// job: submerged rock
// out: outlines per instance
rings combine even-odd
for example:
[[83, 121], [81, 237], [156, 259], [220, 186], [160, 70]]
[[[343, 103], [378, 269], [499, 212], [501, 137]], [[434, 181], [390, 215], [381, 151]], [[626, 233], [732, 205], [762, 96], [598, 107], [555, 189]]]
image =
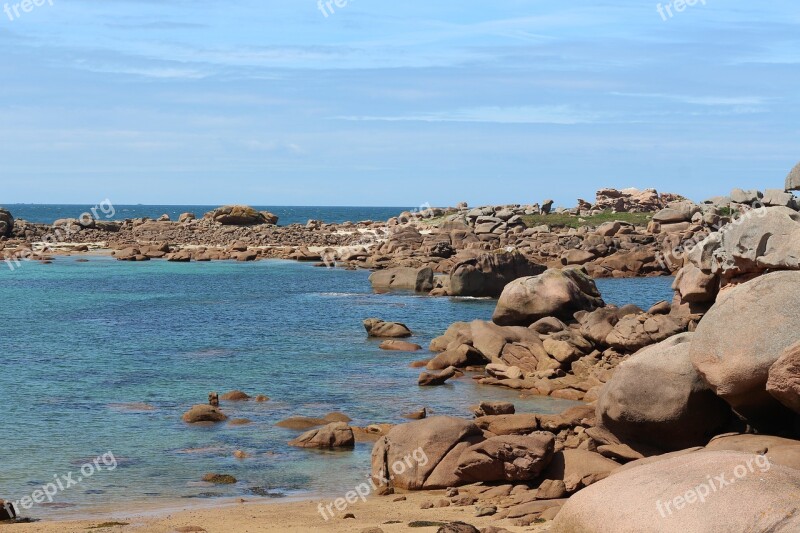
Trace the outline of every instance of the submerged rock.
[[310, 430], [288, 443], [292, 446], [306, 448], [352, 448], [355, 444], [355, 439], [353, 431], [345, 422], [336, 422], [327, 425], [321, 428]]
[[404, 338], [412, 336], [412, 332], [405, 324], [393, 322], [388, 322], [375, 318], [371, 318], [363, 321], [364, 327], [369, 337], [386, 338]]
[[203, 422], [211, 422], [215, 423], [225, 421], [228, 417], [221, 411], [217, 408], [213, 406], [205, 404], [199, 404], [194, 406], [182, 416], [183, 421], [191, 424]]

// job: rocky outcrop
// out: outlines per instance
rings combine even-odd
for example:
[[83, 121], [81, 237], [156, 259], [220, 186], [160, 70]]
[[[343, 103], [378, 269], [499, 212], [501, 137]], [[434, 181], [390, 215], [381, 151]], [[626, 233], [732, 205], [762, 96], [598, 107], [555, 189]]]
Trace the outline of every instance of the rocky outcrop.
[[462, 261], [456, 264], [451, 273], [448, 294], [452, 296], [498, 297], [508, 283], [522, 277], [538, 275], [545, 271], [545, 267], [533, 262], [518, 252], [499, 252], [501, 253], [481, 254], [480, 256]]
[[766, 390], [770, 369], [788, 348], [797, 342], [797, 332], [800, 328], [800, 303], [796, 296], [800, 281], [800, 272], [776, 272], [762, 276], [724, 292], [698, 325], [690, 346], [690, 355], [694, 366], [714, 391], [752, 424], [785, 424], [786, 409]]
[[205, 214], [204, 218], [212, 220], [217, 223], [222, 225], [243, 226], [250, 226], [262, 224], [267, 224], [267, 217], [262, 213], [249, 206], [235, 205], [226, 205], [213, 210]]
[[680, 196], [675, 194], [666, 193], [661, 195], [654, 189], [649, 189], [641, 190], [633, 188], [620, 190], [612, 189], [602, 189], [597, 191], [594, 209], [601, 210], [612, 210], [616, 212], [656, 212], [669, 202], [684, 199]]
[[[765, 469], [763, 460], [754, 455], [735, 452], [699, 451], [662, 460], [621, 471], [571, 497], [555, 518], [549, 533], [658, 533], [673, 532], [677, 533], [723, 531], [735, 532], [746, 531], [779, 531], [786, 532], [800, 530], [800, 471], [776, 465]], [[714, 476], [724, 475], [724, 484]]]
[[598, 423], [626, 443], [644, 444], [651, 447], [668, 451], [703, 445], [723, 428], [731, 417], [730, 407], [712, 392], [693, 367], [689, 354], [689, 344], [693, 334], [688, 333], [673, 337], [659, 344], [646, 348], [620, 364], [609, 382], [605, 385], [597, 404], [597, 415]]
[[781, 356], [769, 369], [767, 385], [767, 390], [770, 394], [784, 405], [797, 413], [800, 413], [800, 341], [786, 349]]
[[712, 303], [721, 288], [744, 281], [769, 271], [780, 270], [800, 270], [800, 213], [786, 207], [752, 209], [735, 221], [688, 248], [684, 267], [677, 275], [674, 287], [684, 303]]
[[544, 317], [555, 317], [561, 319], [570, 319], [574, 313], [582, 310], [589, 311], [605, 305], [594, 283], [583, 270], [571, 268], [562, 270], [551, 269], [537, 276], [522, 278], [509, 283], [502, 292], [492, 318], [496, 324], [506, 326], [528, 326]]
[[370, 275], [369, 280], [374, 290], [406, 290], [420, 292], [429, 292], [434, 286], [434, 274], [432, 269], [428, 267], [417, 268], [405, 267], [397, 267], [388, 269], [377, 271]]
[[412, 336], [412, 332], [405, 324], [394, 322], [389, 322], [374, 318], [370, 318], [363, 321], [364, 327], [369, 337], [384, 338], [406, 338]]
[[305, 448], [319, 448], [323, 449], [338, 448], [352, 448], [355, 444], [355, 437], [352, 429], [346, 422], [336, 422], [327, 425], [321, 428], [311, 430], [303, 434], [289, 442], [290, 446]]

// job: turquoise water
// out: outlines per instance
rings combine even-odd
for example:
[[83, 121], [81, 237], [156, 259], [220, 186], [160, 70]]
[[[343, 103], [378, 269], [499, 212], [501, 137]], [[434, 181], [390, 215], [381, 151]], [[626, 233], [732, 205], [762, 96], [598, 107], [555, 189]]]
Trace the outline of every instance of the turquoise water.
[[[90, 212], [94, 206], [97, 219], [104, 220], [118, 220], [147, 217], [155, 219], [166, 213], [173, 220], [178, 220], [181, 213], [190, 212], [199, 217], [219, 206], [183, 205], [115, 205], [112, 198], [110, 204], [65, 205], [15, 204], [0, 206], [8, 208], [14, 217], [37, 223], [51, 224], [56, 220], [66, 218], [79, 218], [84, 213]], [[253, 206], [257, 209], [271, 212], [279, 216], [279, 226], [296, 223], [305, 224], [311, 219], [320, 220], [330, 223], [355, 222], [366, 220], [385, 221], [411, 208], [397, 207], [279, 206]]]
[[[371, 444], [358, 444], [354, 452], [316, 452], [287, 447], [286, 442], [300, 433], [274, 427], [275, 422], [293, 415], [321, 416], [332, 411], [345, 412], [359, 425], [402, 421], [400, 414], [426, 405], [437, 414], [467, 415], [469, 406], [483, 400], [513, 400], [521, 411], [558, 412], [571, 403], [547, 398], [523, 401], [510, 390], [476, 386], [467, 378], [443, 387], [417, 388], [417, 371], [407, 365], [428, 353], [406, 354], [378, 350], [378, 342], [367, 339], [360, 321], [373, 316], [405, 322], [417, 333], [413, 340], [424, 346], [455, 320], [489, 319], [495, 304], [491, 301], [423, 297], [411, 294], [372, 295], [367, 279], [369, 273], [325, 269], [286, 261], [190, 263], [121, 263], [101, 256], [82, 263], [69, 256], [51, 264], [25, 263], [15, 271], [0, 269], [0, 330], [3, 348], [0, 388], [4, 393], [3, 445], [0, 449], [0, 497], [15, 500], [101, 454], [112, 451], [119, 465], [114, 471], [102, 471], [56, 496], [59, 506], [37, 505], [27, 516], [53, 516], [65, 511], [60, 505], [70, 505], [70, 511], [100, 505], [143, 500], [229, 496], [276, 496], [308, 491], [337, 494], [361, 481], [368, 471]], [[208, 392], [234, 389], [271, 396], [270, 402], [223, 403], [223, 410], [232, 418], [249, 418], [253, 424], [242, 426], [191, 427], [182, 423], [179, 416], [194, 403], [205, 403]], [[608, 302], [647, 305], [669, 296], [669, 278], [599, 281]], [[209, 487], [197, 482], [208, 472], [232, 473], [240, 482], [230, 487]], [[144, 401], [155, 409], [137, 412], [117, 405]], [[238, 448], [252, 456], [244, 461], [231, 457]]]

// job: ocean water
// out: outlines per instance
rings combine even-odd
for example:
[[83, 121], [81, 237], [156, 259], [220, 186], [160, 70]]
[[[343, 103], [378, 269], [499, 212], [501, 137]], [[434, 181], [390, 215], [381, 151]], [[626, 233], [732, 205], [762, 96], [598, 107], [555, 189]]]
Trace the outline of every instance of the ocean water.
[[[35, 223], [51, 224], [56, 220], [66, 218], [78, 218], [85, 213], [91, 213], [94, 207], [95, 218], [102, 220], [120, 220], [147, 217], [155, 219], [167, 213], [172, 220], [178, 220], [181, 213], [192, 212], [198, 217], [220, 206], [178, 205], [117, 205], [112, 203], [77, 205], [11, 204], [2, 205], [15, 217]], [[312, 219], [329, 223], [356, 222], [365, 220], [384, 221], [412, 208], [396, 207], [335, 207], [313, 206], [253, 206], [258, 210], [269, 211], [279, 217], [279, 225], [283, 226], [295, 223], [305, 224]]]
[[[372, 294], [365, 271], [325, 269], [287, 261], [188, 263], [151, 262], [127, 263], [96, 256], [83, 263], [76, 257], [58, 257], [53, 264], [25, 263], [17, 270], [0, 269], [0, 332], [2, 343], [3, 439], [0, 449], [0, 497], [15, 500], [72, 471], [79, 478], [82, 464], [110, 451], [116, 457], [117, 469], [100, 471], [58, 494], [53, 505], [36, 505], [26, 516], [53, 517], [104, 506], [141, 501], [198, 501], [224, 496], [269, 497], [308, 493], [340, 495], [362, 482], [368, 472], [371, 444], [358, 444], [354, 451], [322, 452], [291, 448], [285, 444], [300, 432], [276, 428], [275, 422], [294, 415], [320, 416], [336, 410], [348, 414], [357, 425], [403, 421], [400, 414], [426, 406], [436, 414], [467, 416], [469, 406], [484, 400], [513, 400], [520, 412], [559, 412], [573, 402], [543, 398], [522, 401], [514, 391], [480, 386], [465, 378], [443, 387], [421, 388], [416, 385], [418, 371], [407, 366], [428, 353], [405, 354], [378, 350], [378, 341], [367, 339], [360, 321], [373, 316], [407, 323], [415, 333], [414, 341], [425, 346], [455, 320], [489, 319], [495, 305], [492, 300], [432, 298], [407, 293]], [[192, 405], [206, 402], [208, 392], [236, 389], [270, 396], [270, 402], [223, 403], [222, 409], [232, 418], [250, 418], [249, 426], [188, 427], [179, 417]], [[598, 281], [608, 303], [636, 303], [643, 308], [670, 296], [669, 278]], [[208, 472], [231, 474], [239, 480], [235, 485], [209, 487], [197, 482]], [[123, 404], [146, 402], [153, 410], [133, 410]], [[231, 454], [242, 449], [252, 457], [238, 461]]]

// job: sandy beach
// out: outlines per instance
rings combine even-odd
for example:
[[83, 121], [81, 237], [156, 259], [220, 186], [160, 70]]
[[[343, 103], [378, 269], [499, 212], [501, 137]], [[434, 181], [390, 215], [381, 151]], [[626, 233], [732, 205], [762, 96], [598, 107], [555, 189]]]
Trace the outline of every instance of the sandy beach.
[[[545, 532], [549, 524], [536, 524], [522, 528], [513, 526], [509, 520], [499, 522], [489, 517], [475, 517], [475, 506], [419, 509], [423, 502], [440, 500], [444, 495], [444, 491], [431, 491], [410, 494], [372, 497], [365, 502], [358, 501], [343, 513], [352, 513], [356, 518], [344, 519], [338, 516], [327, 521], [323, 519], [318, 510], [320, 504], [327, 505], [330, 500], [314, 500], [285, 503], [229, 503], [210, 508], [188, 508], [180, 511], [170, 510], [153, 512], [140, 509], [127, 512], [114, 512], [89, 520], [61, 521], [44, 521], [6, 526], [0, 525], [0, 529], [21, 533], [84, 533], [88, 530], [105, 532], [180, 533], [198, 532], [219, 533], [305, 533], [311, 531], [338, 533], [368, 531], [375, 527], [387, 533], [411, 531], [423, 533], [436, 531], [440, 524], [432, 524], [426, 527], [411, 524], [424, 521], [442, 523], [465, 521], [477, 527], [500, 526], [512, 532]], [[405, 496], [405, 501], [394, 501]]]

